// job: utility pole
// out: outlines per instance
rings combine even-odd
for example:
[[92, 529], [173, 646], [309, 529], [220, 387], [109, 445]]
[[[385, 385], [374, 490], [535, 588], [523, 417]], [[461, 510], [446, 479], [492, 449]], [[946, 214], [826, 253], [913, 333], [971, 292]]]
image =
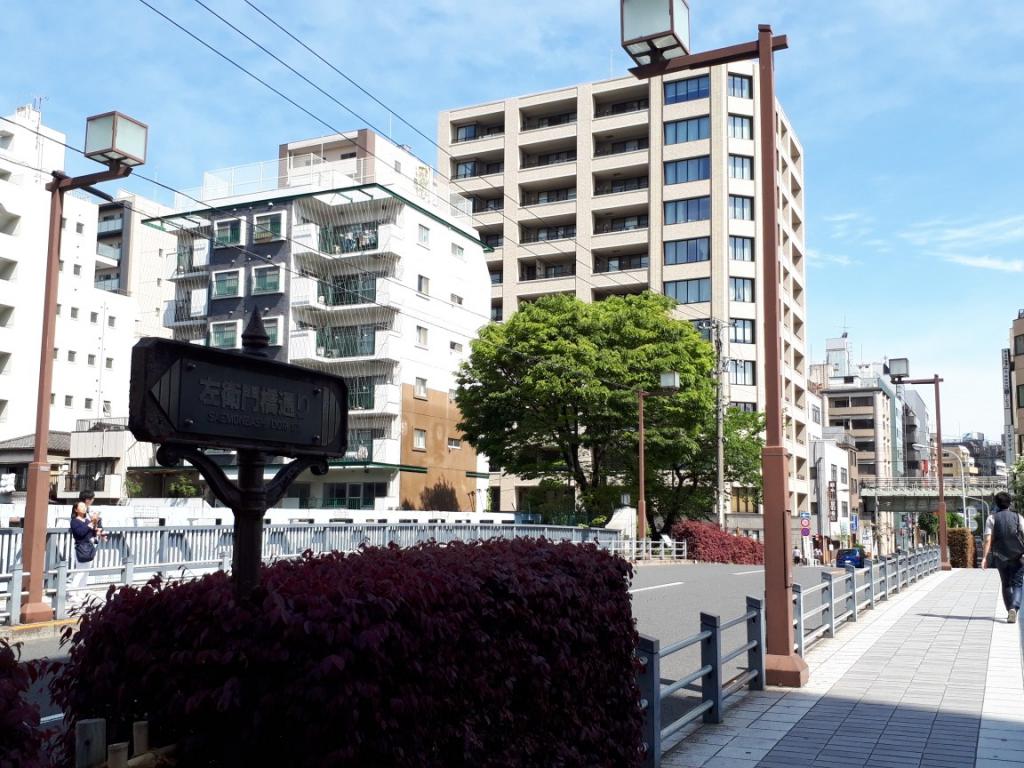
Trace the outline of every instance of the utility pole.
[[716, 378], [716, 449], [717, 453], [716, 468], [717, 472], [716, 485], [716, 511], [719, 525], [722, 530], [726, 530], [726, 493], [725, 484], [724, 421], [725, 407], [724, 388], [725, 384], [724, 377], [727, 362], [723, 356], [723, 348], [722, 333], [725, 323], [712, 317], [711, 323], [716, 354], [715, 374]]

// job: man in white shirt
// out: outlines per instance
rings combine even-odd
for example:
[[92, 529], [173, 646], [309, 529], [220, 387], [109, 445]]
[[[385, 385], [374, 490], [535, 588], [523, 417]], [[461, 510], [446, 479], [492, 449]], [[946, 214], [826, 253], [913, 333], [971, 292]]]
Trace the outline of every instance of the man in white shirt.
[[1003, 601], [1007, 611], [1007, 623], [1015, 623], [1021, 606], [1022, 590], [1024, 583], [1024, 517], [1010, 510], [1011, 498], [1007, 492], [1001, 492], [995, 495], [996, 512], [987, 518], [984, 533], [984, 548], [982, 560], [982, 569], [988, 568], [990, 553], [1000, 575]]

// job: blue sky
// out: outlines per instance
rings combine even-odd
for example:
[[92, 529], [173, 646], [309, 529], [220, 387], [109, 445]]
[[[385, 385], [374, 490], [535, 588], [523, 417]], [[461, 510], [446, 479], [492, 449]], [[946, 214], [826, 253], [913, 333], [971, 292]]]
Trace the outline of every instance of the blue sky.
[[[945, 432], [983, 431], [994, 440], [1001, 431], [1000, 355], [1011, 320], [1024, 305], [1024, 208], [1021, 204], [1024, 55], [1024, 7], [1016, 0], [853, 0], [843, 3], [814, 0], [692, 0], [692, 40], [696, 51], [754, 38], [759, 22], [789, 36], [791, 48], [777, 55], [779, 96], [805, 146], [810, 358], [819, 359], [826, 339], [848, 329], [859, 359], [908, 356], [915, 376], [942, 374]], [[81, 146], [83, 117], [115, 107], [151, 125], [147, 174], [180, 188], [196, 186], [204, 169], [271, 159], [280, 142], [330, 132], [194, 42], [136, 0], [92, 0], [82, 3], [6, 0], [6, 22], [0, 30], [1, 112], [43, 95], [44, 120]], [[619, 47], [617, 0], [474, 0], [405, 0], [370, 4], [353, 0], [252, 0], [425, 133], [435, 136], [437, 110], [623, 74], [628, 62]], [[204, 0], [360, 114], [360, 120], [302, 83], [190, 0], [148, 0], [341, 130], [372, 123], [387, 133], [389, 115], [274, 29], [241, 0]], [[391, 137], [436, 163], [435, 148], [395, 119]], [[87, 168], [87, 160], [69, 163], [71, 171]]]

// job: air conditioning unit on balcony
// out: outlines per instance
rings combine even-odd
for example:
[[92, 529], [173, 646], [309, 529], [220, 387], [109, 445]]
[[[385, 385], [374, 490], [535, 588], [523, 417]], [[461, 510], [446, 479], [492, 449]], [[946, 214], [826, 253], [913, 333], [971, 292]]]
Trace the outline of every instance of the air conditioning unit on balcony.
[[317, 347], [317, 356], [322, 357], [326, 356], [325, 355], [326, 349], [325, 347]]

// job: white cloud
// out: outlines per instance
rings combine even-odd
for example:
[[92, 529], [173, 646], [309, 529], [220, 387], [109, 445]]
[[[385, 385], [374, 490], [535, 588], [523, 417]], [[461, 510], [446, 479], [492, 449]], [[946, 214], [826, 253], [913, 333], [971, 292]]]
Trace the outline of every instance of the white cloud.
[[1019, 242], [1024, 242], [1024, 215], [1012, 215], [962, 226], [948, 226], [938, 222], [928, 222], [916, 225], [901, 234], [904, 239], [916, 246], [942, 249], [970, 245], [973, 249]]
[[846, 268], [861, 263], [844, 254], [827, 253], [816, 249], [812, 248], [808, 250], [808, 261], [811, 266], [823, 267], [830, 264]]
[[975, 256], [945, 255], [944, 260], [948, 262], [955, 263], [975, 268], [1015, 273], [1020, 273], [1024, 272], [1024, 260], [1017, 259], [1015, 260], [1001, 259], [985, 256]]

